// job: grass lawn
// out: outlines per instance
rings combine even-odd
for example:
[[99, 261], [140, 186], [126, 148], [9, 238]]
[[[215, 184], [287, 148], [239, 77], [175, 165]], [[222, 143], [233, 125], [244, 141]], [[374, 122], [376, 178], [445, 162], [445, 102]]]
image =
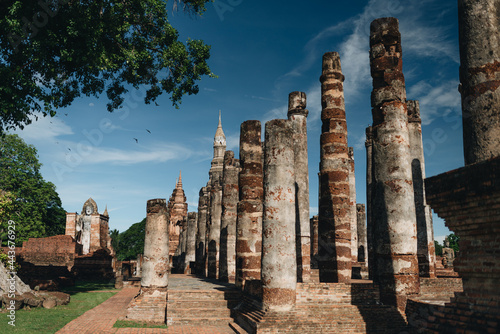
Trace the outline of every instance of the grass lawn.
[[[68, 323], [94, 307], [100, 304], [118, 292], [113, 285], [106, 282], [77, 282], [75, 286], [67, 288], [65, 292], [71, 294], [71, 300], [69, 304], [56, 307], [52, 309], [45, 309], [41, 307], [28, 310], [24, 309], [16, 311], [15, 327], [8, 324], [9, 319], [6, 313], [0, 313], [0, 333], [50, 334], [54, 333], [63, 327]], [[96, 290], [116, 290], [112, 292], [87, 292]]]
[[165, 328], [169, 327], [165, 324], [158, 325], [154, 325], [146, 323], [132, 321], [122, 320], [117, 320], [113, 326], [113, 327], [118, 328]]

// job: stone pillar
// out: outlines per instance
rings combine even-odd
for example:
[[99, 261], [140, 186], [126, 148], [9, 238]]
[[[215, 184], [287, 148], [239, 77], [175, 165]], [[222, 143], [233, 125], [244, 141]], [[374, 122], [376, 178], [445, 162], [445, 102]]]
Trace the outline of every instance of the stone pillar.
[[358, 246], [358, 257], [357, 261], [363, 263], [367, 266], [368, 264], [367, 240], [366, 219], [365, 204], [356, 204], [357, 218], [357, 224]]
[[208, 228], [208, 243], [207, 241], [208, 248], [207, 255], [208, 261], [207, 276], [210, 278], [218, 278], [219, 268], [220, 237], [221, 219], [221, 211], [222, 189], [219, 180], [213, 180], [210, 191], [210, 216]]
[[419, 276], [426, 277], [435, 278], [435, 249], [433, 233], [432, 213], [430, 207], [426, 204], [424, 184], [425, 174], [425, 166], [422, 137], [421, 121], [418, 101], [410, 100], [406, 102], [408, 115], [408, 126], [410, 145], [412, 176], [416, 214], [417, 232], [417, 250], [419, 269]]
[[307, 136], [307, 120], [308, 110], [306, 109], [306, 94], [303, 92], [293, 92], [289, 94], [288, 115], [288, 119], [292, 122], [293, 134], [293, 142], [295, 161], [296, 208], [297, 216], [296, 226], [297, 260], [297, 278], [299, 282], [307, 282], [310, 277], [310, 242], [309, 209], [309, 186], [308, 163]]
[[486, 160], [493, 157], [500, 156], [500, 25], [499, 20], [500, 12], [498, 0], [458, 0], [459, 26], [460, 68], [460, 85], [459, 89], [462, 99], [462, 105], [464, 156], [466, 165]]
[[205, 261], [206, 263], [206, 254], [205, 250], [206, 246], [206, 237], [207, 215], [207, 190], [205, 186], [200, 189], [199, 196], [198, 212], [197, 223], [196, 246], [196, 275], [202, 277], [206, 277]]
[[186, 244], [185, 267], [185, 273], [190, 273], [195, 272], [194, 266], [195, 260], [196, 246], [197, 224], [197, 212], [189, 212], [188, 215], [187, 238]]
[[321, 282], [349, 282], [351, 277], [352, 260], [351, 255], [351, 223], [349, 199], [350, 194], [349, 185], [349, 162], [347, 140], [347, 129], [343, 89], [344, 76], [341, 71], [340, 56], [335, 52], [327, 52], [323, 56], [322, 74], [320, 78], [322, 99], [322, 133], [320, 139], [321, 148], [320, 157], [320, 178], [319, 227], [319, 270]]
[[357, 219], [356, 198], [355, 175], [355, 165], [354, 158], [353, 147], [348, 147], [349, 163], [349, 195], [350, 201], [349, 203], [350, 207], [351, 229], [351, 255], [353, 263], [358, 261], [358, 246]]
[[219, 279], [220, 281], [233, 283], [235, 282], [236, 266], [236, 234], [237, 206], [239, 197], [238, 180], [240, 167], [238, 159], [234, 159], [234, 151], [225, 151], [224, 158], [223, 180], [222, 199], [222, 213], [221, 220], [220, 243]]
[[169, 246], [168, 223], [166, 199], [153, 199], [147, 201], [147, 206], [146, 229], [144, 247], [144, 254], [142, 267], [141, 288], [139, 294], [129, 303], [127, 311], [127, 319], [137, 321], [152, 323], [165, 323], [166, 317], [167, 294], [169, 259]]
[[262, 208], [263, 190], [262, 147], [261, 140], [261, 124], [259, 121], [252, 120], [241, 123], [240, 133], [240, 161], [241, 171], [239, 175], [239, 201], [237, 207], [236, 258], [236, 274], [235, 285], [243, 289], [248, 280], [261, 280], [262, 225], [263, 206]]
[[317, 259], [318, 255], [318, 248], [319, 250], [318, 243], [318, 215], [314, 215], [310, 220], [311, 245], [311, 268], [313, 269], [317, 269], [318, 267]]
[[405, 310], [407, 296], [419, 293], [419, 285], [417, 251], [417, 241], [414, 198], [412, 181], [405, 83], [402, 71], [402, 59], [401, 38], [398, 27], [398, 20], [394, 18], [382, 18], [373, 21], [370, 27], [370, 62], [373, 81], [372, 102], [373, 128], [373, 159], [372, 202], [373, 240], [376, 241], [374, 251], [377, 263], [374, 278], [380, 285], [382, 302], [396, 305], [401, 312]]
[[373, 171], [373, 133], [372, 126], [368, 126], [366, 129], [366, 138], [365, 142], [366, 154], [366, 223], [367, 241], [368, 271], [369, 279], [373, 280], [374, 278], [373, 272], [376, 264], [374, 260], [373, 226], [371, 217], [372, 209], [372, 193]]
[[296, 213], [295, 207], [294, 160], [293, 135], [292, 123], [287, 120], [273, 120], [266, 123], [265, 134], [264, 188], [264, 203], [262, 253], [262, 299], [265, 310], [283, 311], [291, 309], [295, 303], [296, 299], [297, 269], [296, 260], [295, 229]]

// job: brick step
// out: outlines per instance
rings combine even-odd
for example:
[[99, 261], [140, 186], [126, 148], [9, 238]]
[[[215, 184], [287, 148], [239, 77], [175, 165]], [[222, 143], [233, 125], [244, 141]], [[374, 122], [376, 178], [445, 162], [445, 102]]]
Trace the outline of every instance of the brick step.
[[239, 302], [239, 300], [169, 300], [167, 303], [167, 307], [176, 309], [179, 308], [201, 308], [220, 309], [234, 308]]
[[194, 325], [217, 326], [223, 326], [228, 324], [234, 320], [230, 317], [200, 317], [178, 318], [171, 318], [167, 316], [167, 325]]
[[241, 292], [236, 290], [214, 291], [202, 291], [190, 290], [175, 290], [173, 291], [169, 291], [168, 300], [181, 300], [185, 301], [192, 300], [190, 301], [205, 300], [236, 300], [240, 298]]
[[167, 307], [167, 316], [174, 318], [188, 318], [192, 316], [197, 317], [230, 317], [231, 310], [227, 308], [217, 308], [213, 309], [209, 308], [184, 308], [168, 309]]

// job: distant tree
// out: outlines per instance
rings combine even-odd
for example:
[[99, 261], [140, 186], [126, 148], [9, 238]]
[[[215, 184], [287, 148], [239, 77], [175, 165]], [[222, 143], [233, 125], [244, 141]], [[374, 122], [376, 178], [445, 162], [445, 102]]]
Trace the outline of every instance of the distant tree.
[[[145, 103], [153, 102], [163, 93], [168, 93], [173, 104], [177, 108], [183, 94], [197, 94], [199, 89], [196, 83], [204, 75], [213, 76], [207, 63], [210, 47], [200, 40], [188, 39], [185, 44], [179, 41], [179, 33], [168, 21], [167, 0], [111, 0], [103, 1], [47, 0], [35, 1], [1, 0], [0, 5], [0, 96], [0, 131], [23, 126], [31, 122], [31, 115], [55, 116], [57, 109], [69, 106], [78, 96], [97, 96], [105, 91], [109, 100], [107, 107], [109, 112], [121, 107], [126, 91], [125, 84], [136, 88], [145, 87]], [[174, 9], [180, 4], [186, 12], [197, 15], [203, 14], [208, 0], [173, 0]]]
[[448, 238], [450, 244], [450, 248], [452, 248], [455, 252], [455, 253], [459, 252], [459, 243], [460, 237], [456, 235], [453, 233], [452, 233], [446, 237]]
[[435, 254], [438, 256], [442, 256], [442, 250], [443, 246], [440, 244], [439, 243], [439, 242], [435, 240], [434, 242], [435, 246]]
[[115, 229], [114, 229], [109, 232], [111, 240], [111, 244], [116, 254], [119, 250], [119, 237], [120, 235], [119, 230]]
[[143, 254], [144, 252], [145, 227], [146, 223], [146, 217], [142, 221], [134, 224], [128, 229], [119, 235], [119, 244], [117, 254], [117, 259], [121, 261], [136, 259], [138, 254]]
[[7, 240], [8, 232], [8, 221], [14, 211], [14, 204], [15, 196], [11, 193], [0, 189], [0, 246], [2, 245], [4, 240]]
[[3, 190], [11, 193], [13, 197], [12, 206], [9, 211], [2, 215], [2, 225], [9, 220], [15, 221], [16, 231], [16, 244], [20, 245], [30, 237], [44, 237], [64, 233], [65, 225], [65, 211], [61, 206], [61, 201], [58, 195], [54, 184], [44, 180], [40, 172], [41, 164], [38, 160], [36, 147], [26, 144], [18, 135], [5, 135], [0, 137], [0, 184]]

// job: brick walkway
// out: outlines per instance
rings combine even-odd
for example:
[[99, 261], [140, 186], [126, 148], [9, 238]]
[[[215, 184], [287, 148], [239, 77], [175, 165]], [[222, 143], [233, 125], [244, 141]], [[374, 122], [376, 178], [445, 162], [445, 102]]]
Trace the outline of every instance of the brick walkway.
[[135, 287], [133, 288], [125, 288], [101, 304], [86, 312], [81, 316], [67, 324], [67, 325], [57, 332], [59, 334], [95, 334], [108, 333], [131, 334], [155, 334], [159, 333], [180, 334], [234, 334], [234, 331], [228, 326], [205, 326], [201, 327], [187, 326], [171, 326], [167, 329], [141, 328], [112, 328], [118, 318], [125, 316], [127, 306], [132, 299], [137, 293], [139, 288]]

